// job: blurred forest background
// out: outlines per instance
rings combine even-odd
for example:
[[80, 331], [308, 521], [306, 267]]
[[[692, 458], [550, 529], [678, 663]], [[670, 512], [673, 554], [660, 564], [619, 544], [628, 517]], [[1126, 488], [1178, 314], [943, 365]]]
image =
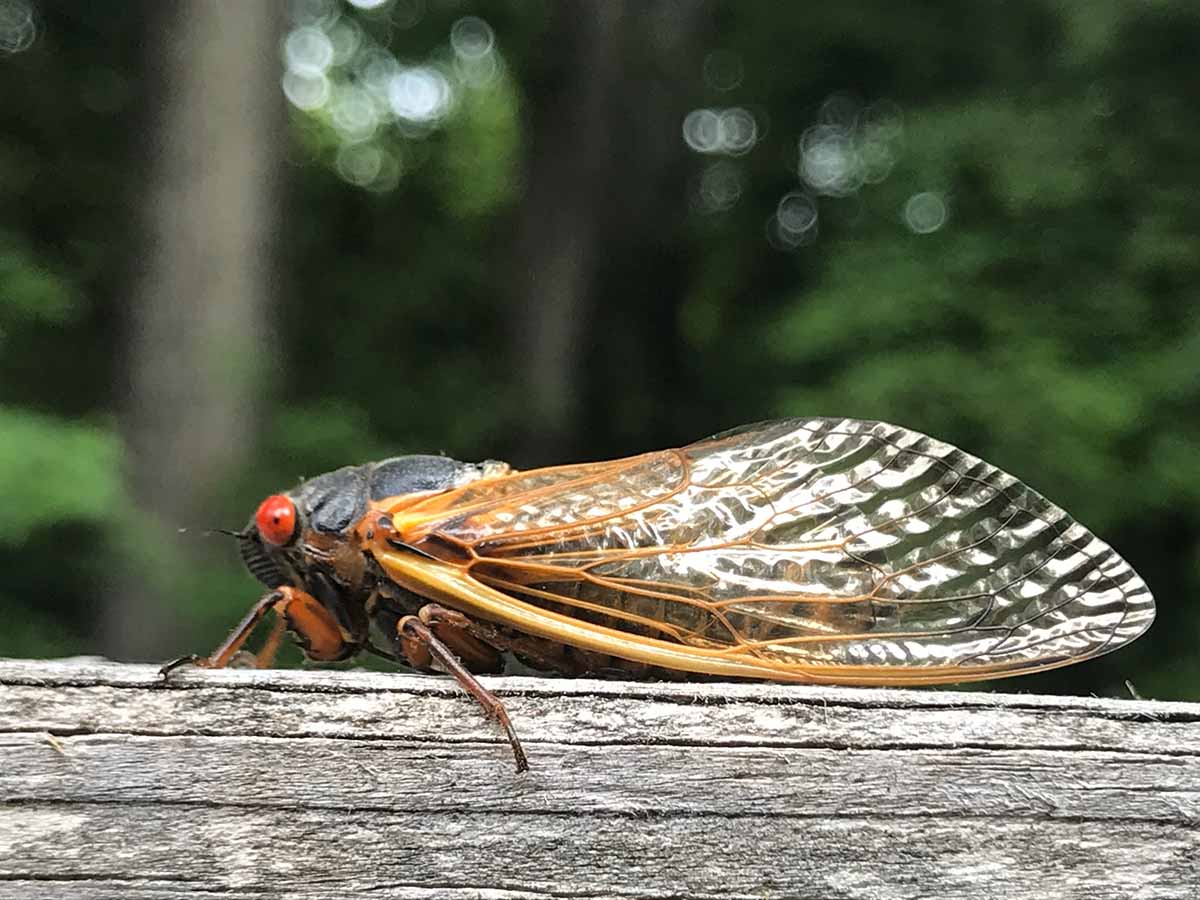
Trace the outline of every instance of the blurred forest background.
[[1100, 0], [762, 2], [371, 0], [122, 2], [0, 0], [0, 656], [98, 653], [133, 660], [210, 650], [260, 594], [228, 537], [201, 535], [208, 526], [241, 527], [262, 496], [337, 466], [411, 451], [508, 460], [522, 467], [620, 455], [682, 443], [761, 418], [811, 414], [882, 418], [944, 438], [1014, 473], [1076, 515], [1130, 560], [1158, 596], [1159, 623], [1129, 650], [1003, 687], [1119, 695], [1127, 678], [1146, 696], [1196, 699], [1200, 691], [1200, 98], [1200, 3]]

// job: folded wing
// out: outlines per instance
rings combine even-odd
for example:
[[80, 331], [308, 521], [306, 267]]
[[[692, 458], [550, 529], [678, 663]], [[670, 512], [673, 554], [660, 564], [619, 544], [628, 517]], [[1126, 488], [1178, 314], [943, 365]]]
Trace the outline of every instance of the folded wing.
[[600, 628], [662, 641], [763, 668], [763, 678], [782, 671], [849, 683], [925, 683], [986, 678], [1052, 667], [1112, 650], [1140, 635], [1154, 619], [1153, 599], [1138, 575], [1113, 550], [1061, 510], [1008, 474], [950, 445], [896, 425], [845, 419], [795, 419], [751, 425], [689, 446], [610, 462], [544, 469], [474, 484], [406, 508], [397, 522], [405, 542], [465, 567], [472, 578], [536, 608], [566, 614]]

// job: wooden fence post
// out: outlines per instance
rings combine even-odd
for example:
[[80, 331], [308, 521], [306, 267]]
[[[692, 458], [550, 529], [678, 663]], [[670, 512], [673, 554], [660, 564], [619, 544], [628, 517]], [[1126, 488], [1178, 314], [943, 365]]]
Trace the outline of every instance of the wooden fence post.
[[739, 684], [662, 684], [520, 678], [484, 679], [505, 701], [530, 757], [531, 771], [517, 775], [504, 737], [447, 678], [360, 672], [302, 671], [185, 671], [168, 687], [159, 686], [154, 668], [88, 661], [0, 663], [0, 900], [11, 898], [451, 898], [852, 898], [856, 900], [1200, 898], [1200, 705], [1082, 698]]

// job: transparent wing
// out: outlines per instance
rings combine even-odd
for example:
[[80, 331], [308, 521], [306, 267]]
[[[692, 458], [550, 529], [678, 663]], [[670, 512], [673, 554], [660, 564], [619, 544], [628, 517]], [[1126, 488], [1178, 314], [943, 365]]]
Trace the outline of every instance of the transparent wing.
[[762, 668], [764, 677], [791, 669], [824, 681], [911, 683], [971, 680], [1047, 668], [1110, 651], [1138, 637], [1154, 619], [1153, 599], [1141, 579], [1114, 551], [1060, 509], [1001, 470], [942, 442], [891, 424], [844, 419], [795, 419], [751, 425], [690, 446], [611, 462], [544, 469], [477, 483], [398, 511], [397, 525], [405, 542], [465, 568], [472, 578], [534, 607], [642, 638], [656, 639]]

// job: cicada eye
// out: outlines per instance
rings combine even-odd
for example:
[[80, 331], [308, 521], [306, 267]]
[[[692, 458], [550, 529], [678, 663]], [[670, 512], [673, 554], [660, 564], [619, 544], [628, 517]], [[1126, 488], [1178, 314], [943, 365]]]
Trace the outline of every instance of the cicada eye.
[[260, 505], [255, 515], [255, 523], [259, 533], [265, 541], [276, 546], [284, 546], [292, 540], [295, 534], [297, 517], [296, 508], [292, 500], [284, 495], [274, 495], [265, 499]]

